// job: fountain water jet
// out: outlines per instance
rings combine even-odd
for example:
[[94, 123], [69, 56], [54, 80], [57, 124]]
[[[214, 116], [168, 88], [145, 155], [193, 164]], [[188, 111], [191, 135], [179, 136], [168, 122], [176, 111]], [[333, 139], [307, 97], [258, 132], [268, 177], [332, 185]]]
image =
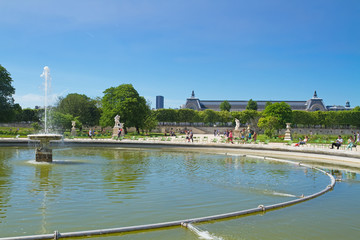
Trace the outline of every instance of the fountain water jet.
[[35, 158], [37, 162], [52, 162], [52, 150], [50, 147], [50, 141], [53, 140], [58, 140], [62, 139], [62, 135], [58, 134], [49, 134], [48, 131], [47, 121], [48, 95], [47, 97], [48, 92], [48, 88], [50, 85], [51, 76], [50, 75], [50, 70], [48, 66], [45, 66], [43, 72], [40, 76], [45, 79], [45, 98], [44, 102], [45, 114], [45, 124], [44, 129], [45, 133], [43, 134], [32, 134], [27, 136], [31, 140], [40, 141], [40, 144], [38, 148], [36, 148], [36, 156]]

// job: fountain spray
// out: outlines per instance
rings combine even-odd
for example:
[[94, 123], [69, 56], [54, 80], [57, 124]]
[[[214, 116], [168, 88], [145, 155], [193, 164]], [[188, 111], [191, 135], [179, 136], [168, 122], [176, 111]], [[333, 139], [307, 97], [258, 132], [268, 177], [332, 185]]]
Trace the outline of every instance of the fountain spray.
[[58, 140], [62, 139], [63, 136], [59, 134], [49, 134], [48, 132], [47, 121], [48, 95], [48, 90], [50, 86], [51, 80], [50, 71], [49, 67], [45, 66], [43, 72], [40, 76], [40, 77], [44, 78], [45, 82], [45, 105], [44, 103], [45, 111], [45, 133], [41, 134], [32, 134], [28, 135], [28, 139], [38, 141], [40, 142], [39, 147], [36, 148], [36, 153], [35, 158], [37, 162], [52, 162], [52, 150], [50, 147], [50, 141], [53, 140]]
[[45, 114], [45, 133], [48, 133], [47, 122], [47, 118], [48, 96], [47, 97], [48, 91], [48, 87], [50, 87], [51, 81], [50, 70], [48, 66], [45, 66], [43, 72], [40, 76], [40, 77], [44, 78], [45, 82], [44, 84], [45, 86], [45, 98], [44, 102]]

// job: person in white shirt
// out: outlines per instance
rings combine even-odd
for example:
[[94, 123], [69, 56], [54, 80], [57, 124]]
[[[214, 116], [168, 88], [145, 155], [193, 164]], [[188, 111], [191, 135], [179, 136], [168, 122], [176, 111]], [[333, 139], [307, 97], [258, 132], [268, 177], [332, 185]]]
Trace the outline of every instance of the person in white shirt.
[[342, 144], [343, 142], [343, 138], [342, 140], [341, 135], [339, 135], [338, 138], [335, 143], [332, 143], [331, 149], [333, 149], [335, 145], [336, 146], [338, 150], [339, 148]]

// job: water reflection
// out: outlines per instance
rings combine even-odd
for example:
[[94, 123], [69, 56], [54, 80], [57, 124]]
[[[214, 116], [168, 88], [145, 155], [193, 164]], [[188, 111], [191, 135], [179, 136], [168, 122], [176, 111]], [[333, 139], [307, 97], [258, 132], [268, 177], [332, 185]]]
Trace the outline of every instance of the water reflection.
[[10, 207], [9, 202], [11, 197], [11, 193], [12, 185], [11, 176], [13, 171], [12, 166], [9, 162], [14, 156], [17, 152], [16, 150], [9, 150], [5, 148], [0, 148], [0, 224], [6, 217], [6, 213], [8, 208]]
[[358, 176], [356, 172], [354, 172], [342, 170], [331, 169], [330, 172], [332, 175], [336, 177], [336, 180], [341, 181], [346, 181], [350, 182], [355, 181], [357, 180], [357, 176]]
[[[303, 194], [313, 193], [322, 189], [329, 184], [329, 179], [321, 173], [295, 165], [266, 161], [260, 158], [251, 158], [242, 156], [214, 155], [198, 152], [184, 152], [168, 150], [150, 149], [80, 148], [56, 150], [54, 164], [33, 164], [28, 162], [33, 156], [33, 150], [23, 149], [19, 151], [12, 149], [0, 153], [0, 216], [8, 218], [0, 224], [0, 236], [19, 235], [19, 225], [24, 228], [20, 234], [48, 233], [58, 228], [61, 232], [143, 224], [216, 214], [255, 207], [261, 204], [270, 204], [292, 199]], [[357, 172], [347, 169], [340, 169], [327, 167], [337, 176], [352, 182], [358, 181]]]
[[144, 175], [146, 174], [148, 165], [147, 158], [149, 157], [149, 153], [145, 151], [132, 151], [121, 149], [109, 149], [106, 151], [101, 151], [100, 155], [108, 160], [102, 167], [103, 181], [104, 189], [109, 197], [115, 201], [122, 202], [122, 199], [131, 199], [135, 198], [135, 194], [140, 192], [144, 185]]

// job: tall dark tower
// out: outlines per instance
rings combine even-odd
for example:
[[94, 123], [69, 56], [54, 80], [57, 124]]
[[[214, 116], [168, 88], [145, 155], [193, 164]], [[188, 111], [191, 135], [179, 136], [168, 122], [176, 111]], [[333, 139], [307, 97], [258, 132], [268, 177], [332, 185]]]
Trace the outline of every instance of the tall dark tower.
[[164, 107], [164, 97], [162, 96], [156, 96], [156, 109], [163, 109]]

